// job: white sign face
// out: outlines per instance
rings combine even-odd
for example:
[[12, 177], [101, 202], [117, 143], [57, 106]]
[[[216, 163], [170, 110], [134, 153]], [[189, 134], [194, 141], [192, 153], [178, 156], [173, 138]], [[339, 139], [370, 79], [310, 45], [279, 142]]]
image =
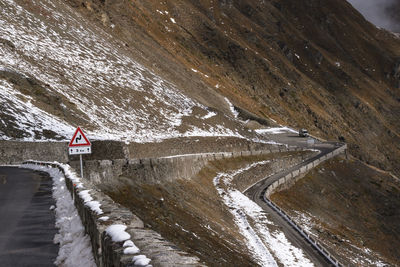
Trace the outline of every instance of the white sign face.
[[79, 146], [75, 147], [70, 147], [68, 148], [69, 152], [69, 155], [87, 154], [91, 154], [91, 146]]
[[75, 137], [76, 138], [72, 139], [71, 145], [75, 146], [82, 145], [88, 145], [87, 139], [86, 141], [85, 139], [81, 133], [82, 132], [78, 132]]
[[84, 134], [80, 127], [78, 127], [75, 132], [68, 146], [68, 150], [70, 155], [85, 154], [91, 154], [91, 144], [87, 137]]

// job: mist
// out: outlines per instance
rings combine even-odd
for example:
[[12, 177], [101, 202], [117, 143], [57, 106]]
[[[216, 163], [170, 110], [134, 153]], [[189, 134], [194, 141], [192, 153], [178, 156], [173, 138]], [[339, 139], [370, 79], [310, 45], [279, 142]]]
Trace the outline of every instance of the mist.
[[391, 31], [398, 32], [400, 31], [400, 23], [394, 18], [389, 14], [391, 10], [395, 5], [395, 3], [399, 4], [399, 0], [348, 0], [348, 2], [352, 4], [354, 8], [355, 8], [368, 20], [372, 23], [379, 27], [384, 28]]

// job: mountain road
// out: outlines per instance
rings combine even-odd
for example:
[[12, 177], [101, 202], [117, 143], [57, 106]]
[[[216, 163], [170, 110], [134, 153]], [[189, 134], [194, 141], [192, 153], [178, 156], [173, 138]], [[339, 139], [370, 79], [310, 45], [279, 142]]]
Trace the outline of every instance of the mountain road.
[[333, 142], [322, 142], [312, 138], [302, 138], [292, 133], [275, 135], [271, 136], [276, 142], [283, 143], [291, 146], [306, 147], [320, 151], [317, 155], [307, 159], [301, 163], [278, 173], [272, 175], [258, 182], [245, 190], [244, 194], [266, 211], [274, 222], [281, 227], [281, 229], [292, 244], [301, 248], [304, 252], [316, 266], [330, 266], [329, 261], [318, 251], [284, 219], [264, 201], [264, 195], [267, 188], [276, 181], [290, 173], [303, 167], [317, 159], [322, 157], [341, 146], [341, 144]]
[[53, 211], [49, 209], [55, 202], [52, 196], [52, 178], [46, 173], [12, 167], [0, 167], [0, 266], [53, 266], [58, 253], [58, 245], [53, 243], [53, 238], [57, 231], [55, 227], [55, 216]]

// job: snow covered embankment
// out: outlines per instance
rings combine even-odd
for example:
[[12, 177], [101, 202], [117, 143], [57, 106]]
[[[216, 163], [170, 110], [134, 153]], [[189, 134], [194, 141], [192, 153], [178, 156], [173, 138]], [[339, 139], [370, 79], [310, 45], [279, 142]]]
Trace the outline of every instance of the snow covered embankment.
[[262, 208], [248, 198], [238, 190], [232, 188], [231, 183], [234, 177], [259, 165], [267, 164], [269, 161], [261, 161], [249, 165], [244, 168], [232, 172], [224, 173], [219, 173], [214, 179], [214, 184], [219, 194], [227, 206], [232, 214], [235, 222], [246, 241], [248, 247], [256, 262], [263, 266], [277, 266], [281, 264], [285, 266], [313, 266], [312, 262], [304, 255], [303, 251], [295, 247], [288, 241], [283, 232], [278, 230], [270, 231], [269, 228], [276, 228], [273, 223], [269, 221], [265, 213]]
[[85, 230], [83, 226], [70, 194], [65, 185], [65, 177], [58, 169], [32, 164], [21, 165], [25, 168], [42, 171], [49, 173], [53, 181], [53, 197], [56, 201], [56, 206], [55, 210], [56, 214], [56, 226], [60, 231], [54, 236], [54, 243], [58, 243], [60, 247], [57, 259], [54, 263], [57, 265], [68, 266], [81, 266], [92, 267], [96, 266], [93, 255], [89, 236], [85, 234]]
[[[74, 187], [81, 189], [78, 195], [84, 204], [95, 214], [99, 216], [104, 213], [102, 209], [99, 201], [94, 200], [90, 192], [92, 190], [85, 189], [84, 185], [69, 165], [63, 164], [58, 164], [62, 168], [63, 172], [56, 168], [33, 164], [26, 164], [22, 167], [48, 172], [53, 179], [54, 184], [53, 195], [56, 200], [56, 226], [60, 229], [59, 234], [55, 235], [54, 242], [60, 243], [60, 249], [58, 257], [55, 264], [66, 266], [96, 266], [92, 252], [92, 248], [89, 236], [85, 234], [85, 229], [83, 225], [65, 182], [65, 175], [72, 181]], [[140, 251], [130, 239], [131, 235], [125, 231], [128, 226], [121, 224], [114, 224], [107, 227], [105, 231], [111, 238], [112, 242], [123, 242], [123, 254], [127, 255], [134, 254], [138, 254]], [[136, 266], [149, 266], [151, 260], [144, 255], [135, 255], [131, 261]], [[104, 222], [109, 220], [109, 216], [103, 216], [98, 218], [99, 221]]]

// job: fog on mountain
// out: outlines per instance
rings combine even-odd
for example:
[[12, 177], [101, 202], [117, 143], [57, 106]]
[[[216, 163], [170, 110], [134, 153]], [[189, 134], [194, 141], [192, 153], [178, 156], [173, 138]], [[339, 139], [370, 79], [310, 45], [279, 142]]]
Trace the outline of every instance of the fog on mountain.
[[393, 10], [398, 10], [400, 5], [400, 1], [392, 0], [382, 0], [378, 1], [374, 0], [348, 0], [364, 17], [372, 23], [379, 27], [395, 32], [400, 32], [400, 26], [399, 15]]

